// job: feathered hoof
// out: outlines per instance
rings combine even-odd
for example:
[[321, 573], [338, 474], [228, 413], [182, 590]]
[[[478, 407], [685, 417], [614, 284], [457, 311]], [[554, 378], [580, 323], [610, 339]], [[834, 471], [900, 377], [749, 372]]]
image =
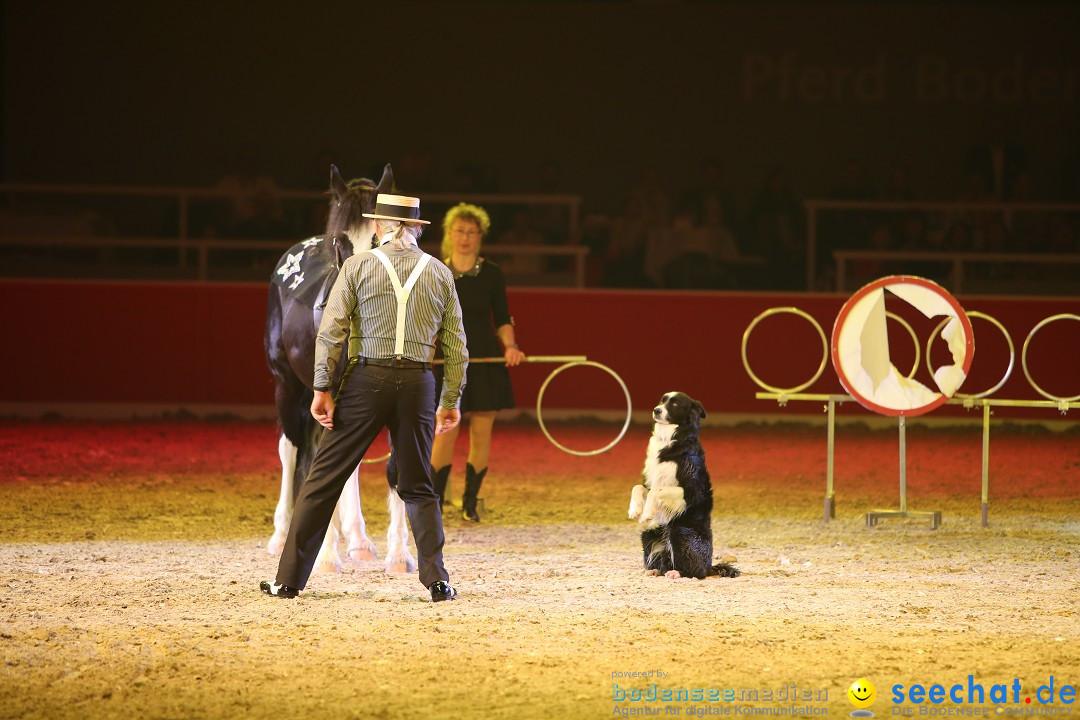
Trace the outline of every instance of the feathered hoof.
[[367, 548], [359, 547], [348, 550], [348, 555], [350, 560], [356, 562], [377, 561], [378, 557], [377, 552], [372, 548]]
[[416, 571], [417, 567], [415, 561], [410, 558], [399, 560], [387, 561], [386, 568], [386, 572], [392, 574], [407, 574]]
[[340, 560], [327, 559], [323, 559], [316, 562], [314, 569], [314, 572], [321, 574], [326, 574], [343, 573], [343, 566]]
[[272, 555], [280, 555], [285, 545], [287, 534], [287, 530], [283, 530], [274, 533], [274, 534], [267, 543], [267, 552]]
[[671, 579], [678, 579], [682, 578], [682, 574], [677, 570], [671, 570], [664, 573], [664, 577]]

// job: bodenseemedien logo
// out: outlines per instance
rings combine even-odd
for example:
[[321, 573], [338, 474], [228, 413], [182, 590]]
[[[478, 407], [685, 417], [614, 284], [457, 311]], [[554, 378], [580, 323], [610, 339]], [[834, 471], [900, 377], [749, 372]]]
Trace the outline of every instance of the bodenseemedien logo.
[[873, 704], [876, 699], [876, 688], [872, 683], [864, 678], [859, 678], [850, 685], [847, 691], [847, 695], [849, 700], [856, 709], [849, 714], [853, 717], [874, 717], [874, 713], [868, 709]]

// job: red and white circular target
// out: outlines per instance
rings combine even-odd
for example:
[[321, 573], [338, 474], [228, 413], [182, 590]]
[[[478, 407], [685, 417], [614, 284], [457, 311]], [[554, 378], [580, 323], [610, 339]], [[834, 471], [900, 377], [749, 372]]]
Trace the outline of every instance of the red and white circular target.
[[[955, 298], [937, 283], [920, 277], [899, 275], [881, 278], [861, 288], [846, 301], [837, 316], [832, 333], [831, 350], [833, 366], [843, 387], [862, 406], [879, 414], [893, 416], [917, 416], [931, 411], [945, 403], [959, 388], [966, 378], [972, 362], [974, 350], [973, 332], [969, 318]], [[900, 372], [891, 362], [885, 302], [887, 293], [902, 300], [929, 318], [945, 316], [945, 322], [939, 337], [946, 343], [952, 362], [941, 365], [932, 375], [936, 390]]]

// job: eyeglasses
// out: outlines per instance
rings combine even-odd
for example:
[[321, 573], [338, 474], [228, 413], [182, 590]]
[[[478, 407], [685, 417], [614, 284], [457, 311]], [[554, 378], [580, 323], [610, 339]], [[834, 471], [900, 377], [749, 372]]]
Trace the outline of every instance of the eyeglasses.
[[477, 230], [471, 230], [453, 229], [450, 234], [454, 237], [479, 237], [482, 233]]

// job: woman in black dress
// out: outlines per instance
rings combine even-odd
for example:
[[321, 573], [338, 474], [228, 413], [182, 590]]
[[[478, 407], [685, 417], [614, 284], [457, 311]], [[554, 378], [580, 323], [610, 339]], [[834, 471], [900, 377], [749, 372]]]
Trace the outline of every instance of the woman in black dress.
[[[507, 368], [518, 365], [525, 357], [515, 341], [513, 321], [508, 309], [505, 278], [500, 267], [479, 255], [482, 240], [490, 228], [490, 217], [481, 207], [462, 203], [448, 210], [443, 222], [442, 259], [453, 272], [463, 316], [470, 362], [460, 408], [463, 417], [468, 418], [470, 440], [462, 507], [464, 520], [479, 521], [476, 509], [478, 492], [488, 469], [492, 431], [496, 411], [514, 407], [513, 393]], [[440, 498], [444, 499], [450, 473], [454, 446], [458, 433], [456, 429], [435, 437], [431, 460], [433, 481]], [[474, 362], [482, 358], [504, 358], [505, 362]], [[441, 385], [441, 373], [435, 376]]]

